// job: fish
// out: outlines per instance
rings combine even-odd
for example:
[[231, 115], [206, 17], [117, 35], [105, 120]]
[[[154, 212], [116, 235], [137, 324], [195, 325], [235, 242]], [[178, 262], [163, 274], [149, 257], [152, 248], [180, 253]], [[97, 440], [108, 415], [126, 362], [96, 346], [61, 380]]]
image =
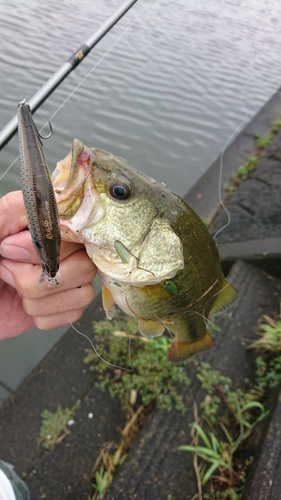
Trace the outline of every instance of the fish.
[[18, 104], [18, 120], [20, 163], [20, 167], [23, 197], [27, 217], [28, 225], [31, 235], [33, 244], [37, 254], [42, 269], [42, 273], [38, 285], [40, 289], [55, 288], [61, 281], [61, 276], [59, 270], [59, 262], [61, 238], [58, 211], [48, 166], [45, 159], [40, 135], [33, 120], [29, 104], [28, 104], [25, 99]]
[[123, 159], [96, 148], [89, 148], [78, 139], [74, 139], [71, 150], [65, 159], [58, 163], [52, 177], [58, 209], [62, 240], [83, 243], [90, 258], [97, 266], [102, 285], [103, 306], [108, 319], [113, 319], [115, 305], [129, 315], [137, 318], [139, 332], [146, 337], [155, 337], [167, 332], [173, 339], [168, 358], [173, 362], [183, 361], [191, 355], [214, 345], [208, 326], [209, 316], [225, 309], [235, 300], [237, 293], [233, 286], [223, 276], [217, 246], [201, 219], [183, 200], [164, 185], [132, 167]]

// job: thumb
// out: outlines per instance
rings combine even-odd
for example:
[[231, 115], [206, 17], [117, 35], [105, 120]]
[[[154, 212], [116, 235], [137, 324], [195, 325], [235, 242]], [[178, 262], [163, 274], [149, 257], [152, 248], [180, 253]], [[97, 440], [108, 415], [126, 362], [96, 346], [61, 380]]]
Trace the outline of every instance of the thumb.
[[4, 197], [0, 198], [0, 242], [8, 236], [18, 233], [27, 227], [27, 220], [21, 191], [15, 191], [7, 194]]

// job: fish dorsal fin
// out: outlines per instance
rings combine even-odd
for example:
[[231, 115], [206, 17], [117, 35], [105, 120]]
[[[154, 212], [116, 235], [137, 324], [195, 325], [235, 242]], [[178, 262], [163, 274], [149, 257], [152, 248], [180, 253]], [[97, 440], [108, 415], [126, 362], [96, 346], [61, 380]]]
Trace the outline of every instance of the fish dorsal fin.
[[207, 331], [205, 335], [201, 338], [196, 341], [192, 342], [181, 342], [175, 340], [171, 346], [168, 357], [169, 360], [175, 363], [183, 361], [193, 354], [213, 347], [214, 345], [213, 341], [208, 331]]
[[149, 231], [142, 244], [138, 258], [139, 259], [137, 268], [132, 271], [132, 279], [138, 280], [147, 279], [147, 272], [150, 273], [152, 281], [158, 281], [173, 277], [179, 269], [184, 269], [184, 260], [181, 240], [172, 229], [168, 220], [159, 218], [153, 220]]
[[164, 333], [165, 329], [165, 327], [163, 324], [156, 321], [150, 320], [139, 319], [138, 323], [138, 327], [140, 332], [143, 336], [148, 338], [157, 337]]
[[223, 278], [220, 291], [218, 293], [214, 303], [210, 312], [210, 314], [218, 314], [229, 307], [235, 300], [236, 299], [238, 294], [234, 287], [224, 278]]
[[110, 320], [114, 317], [115, 303], [113, 296], [109, 289], [103, 284], [102, 285], [102, 297], [103, 307], [105, 311], [107, 319], [111, 319]]

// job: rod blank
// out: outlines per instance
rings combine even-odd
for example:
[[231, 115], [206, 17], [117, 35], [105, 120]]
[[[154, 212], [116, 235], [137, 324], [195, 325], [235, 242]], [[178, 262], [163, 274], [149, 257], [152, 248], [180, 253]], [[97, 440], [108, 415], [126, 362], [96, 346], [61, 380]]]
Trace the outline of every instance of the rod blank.
[[[129, 0], [124, 2], [120, 7], [101, 27], [95, 34], [91, 37], [75, 52], [68, 59], [36, 93], [32, 98], [28, 101], [33, 114], [38, 108], [47, 98], [60, 84], [68, 75], [68, 74], [78, 66], [91, 50], [123, 16], [133, 5], [138, 0]], [[4, 147], [17, 131], [18, 127], [18, 119], [16, 114], [13, 119], [4, 127], [0, 133], [0, 150]]]

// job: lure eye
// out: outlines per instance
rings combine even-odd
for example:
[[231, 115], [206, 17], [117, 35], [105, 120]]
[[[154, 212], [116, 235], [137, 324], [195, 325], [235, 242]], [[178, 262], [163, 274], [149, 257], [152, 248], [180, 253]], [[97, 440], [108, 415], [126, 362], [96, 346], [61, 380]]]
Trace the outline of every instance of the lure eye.
[[132, 193], [132, 189], [131, 185], [121, 181], [115, 181], [110, 185], [109, 190], [110, 195], [114, 198], [118, 200], [126, 200], [130, 197]]

